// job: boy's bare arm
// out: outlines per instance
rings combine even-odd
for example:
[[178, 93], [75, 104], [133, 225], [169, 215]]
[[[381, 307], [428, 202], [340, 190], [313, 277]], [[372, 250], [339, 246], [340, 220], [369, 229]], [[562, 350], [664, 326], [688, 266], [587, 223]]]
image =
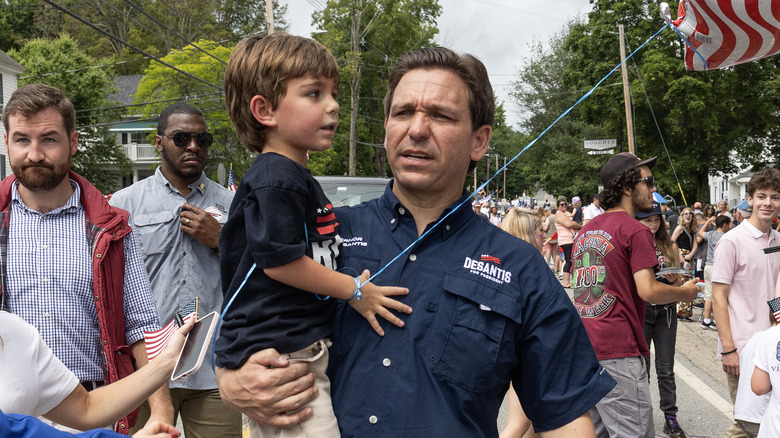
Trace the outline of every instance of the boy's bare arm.
[[398, 327], [402, 327], [404, 323], [387, 309], [390, 309], [409, 314], [413, 311], [409, 306], [389, 297], [409, 294], [408, 288], [385, 286], [378, 286], [371, 283], [364, 283], [369, 277], [368, 271], [364, 271], [360, 277], [362, 300], [352, 299], [357, 288], [354, 277], [330, 269], [305, 256], [303, 256], [285, 265], [264, 269], [265, 273], [274, 280], [302, 290], [345, 300], [351, 300], [350, 304], [367, 319], [372, 327], [381, 337], [384, 333], [376, 319], [376, 315], [380, 316]]

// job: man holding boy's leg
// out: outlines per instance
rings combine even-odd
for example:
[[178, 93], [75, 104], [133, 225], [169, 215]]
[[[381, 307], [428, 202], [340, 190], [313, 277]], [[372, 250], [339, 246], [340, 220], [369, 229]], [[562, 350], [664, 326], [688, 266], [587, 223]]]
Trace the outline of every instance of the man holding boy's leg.
[[[343, 436], [498, 436], [495, 419], [510, 381], [514, 382], [526, 412], [542, 436], [594, 437], [589, 411], [615, 384], [599, 365], [583, 327], [563, 289], [533, 248], [509, 237], [471, 211], [463, 186], [468, 170], [484, 154], [491, 135], [494, 108], [492, 89], [483, 64], [469, 55], [460, 56], [442, 47], [405, 54], [390, 76], [389, 92], [385, 99], [386, 129], [385, 144], [395, 179], [380, 199], [337, 213], [344, 241], [361, 243], [344, 246], [342, 263], [359, 271], [380, 269], [448, 212], [453, 214], [378, 277], [377, 282], [408, 287], [411, 292], [398, 300], [417, 310], [404, 318], [404, 329], [386, 324], [385, 337], [375, 336], [358, 313], [341, 303], [334, 321], [334, 343], [328, 372], [331, 378], [333, 402]], [[270, 348], [254, 354], [238, 369], [216, 371], [224, 401], [262, 424], [288, 427], [308, 418], [313, 412], [307, 405], [316, 394], [307, 366], [289, 363]]]

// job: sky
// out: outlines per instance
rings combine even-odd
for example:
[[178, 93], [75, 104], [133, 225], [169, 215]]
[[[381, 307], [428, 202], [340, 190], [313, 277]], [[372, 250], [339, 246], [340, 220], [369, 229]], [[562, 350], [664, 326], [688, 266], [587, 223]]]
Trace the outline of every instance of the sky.
[[[537, 42], [545, 42], [562, 31], [569, 20], [580, 17], [584, 19], [592, 7], [587, 0], [438, 0], [443, 9], [437, 23], [440, 32], [435, 38], [436, 43], [462, 53], [469, 53], [480, 59], [486, 66], [495, 92], [499, 101], [503, 101], [507, 114], [507, 123], [515, 128], [522, 117], [519, 107], [512, 103], [508, 93], [512, 82], [530, 54], [530, 45]], [[311, 22], [312, 12], [323, 7], [327, 0], [286, 0], [289, 32], [297, 35], [310, 36], [313, 29]]]

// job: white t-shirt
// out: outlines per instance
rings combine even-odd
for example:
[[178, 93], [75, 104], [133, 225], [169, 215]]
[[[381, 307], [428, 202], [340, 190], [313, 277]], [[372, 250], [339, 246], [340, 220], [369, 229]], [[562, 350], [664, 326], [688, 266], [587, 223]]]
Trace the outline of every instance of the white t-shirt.
[[583, 219], [586, 220], [590, 220], [594, 218], [600, 214], [604, 213], [604, 209], [600, 207], [597, 207], [593, 204], [589, 204], [583, 211]]
[[751, 378], [754, 368], [754, 361], [756, 354], [762, 347], [764, 338], [767, 334], [769, 330], [765, 330], [757, 333], [751, 337], [740, 352], [740, 373], [737, 393], [734, 406], [734, 418], [754, 423], [761, 423], [765, 411], [770, 398], [769, 394], [761, 396], [754, 394], [751, 388]]
[[35, 328], [17, 316], [0, 310], [0, 385], [0, 410], [6, 413], [17, 413], [35, 416], [40, 416], [50, 411], [64, 400], [75, 389], [79, 382], [75, 375], [62, 364], [53, 354], [51, 350], [44, 342]]
[[772, 438], [780, 436], [780, 326], [774, 326], [758, 334], [764, 333], [757, 345], [757, 350], [753, 360], [753, 364], [760, 369], [766, 371], [769, 375], [771, 384], [773, 389], [769, 394], [771, 396], [764, 415], [761, 421], [761, 426], [759, 431], [758, 438]]

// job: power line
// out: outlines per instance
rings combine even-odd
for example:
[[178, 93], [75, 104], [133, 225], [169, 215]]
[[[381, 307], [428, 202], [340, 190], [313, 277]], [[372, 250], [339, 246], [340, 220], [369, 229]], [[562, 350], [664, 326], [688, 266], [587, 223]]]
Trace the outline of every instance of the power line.
[[166, 26], [157, 19], [149, 14], [140, 7], [130, 0], [124, 0], [134, 8], [152, 20], [161, 27], [174, 35], [180, 39], [187, 44], [192, 46], [201, 52], [227, 66], [227, 62], [198, 47], [195, 43], [185, 38], [178, 33], [171, 29]]
[[66, 8], [58, 4], [51, 0], [43, 0], [43, 1], [95, 30], [104, 35], [121, 43], [169, 68], [195, 80], [217, 89], [222, 90], [222, 87], [195, 76], [176, 67], [162, 60], [108, 32], [103, 30]]

